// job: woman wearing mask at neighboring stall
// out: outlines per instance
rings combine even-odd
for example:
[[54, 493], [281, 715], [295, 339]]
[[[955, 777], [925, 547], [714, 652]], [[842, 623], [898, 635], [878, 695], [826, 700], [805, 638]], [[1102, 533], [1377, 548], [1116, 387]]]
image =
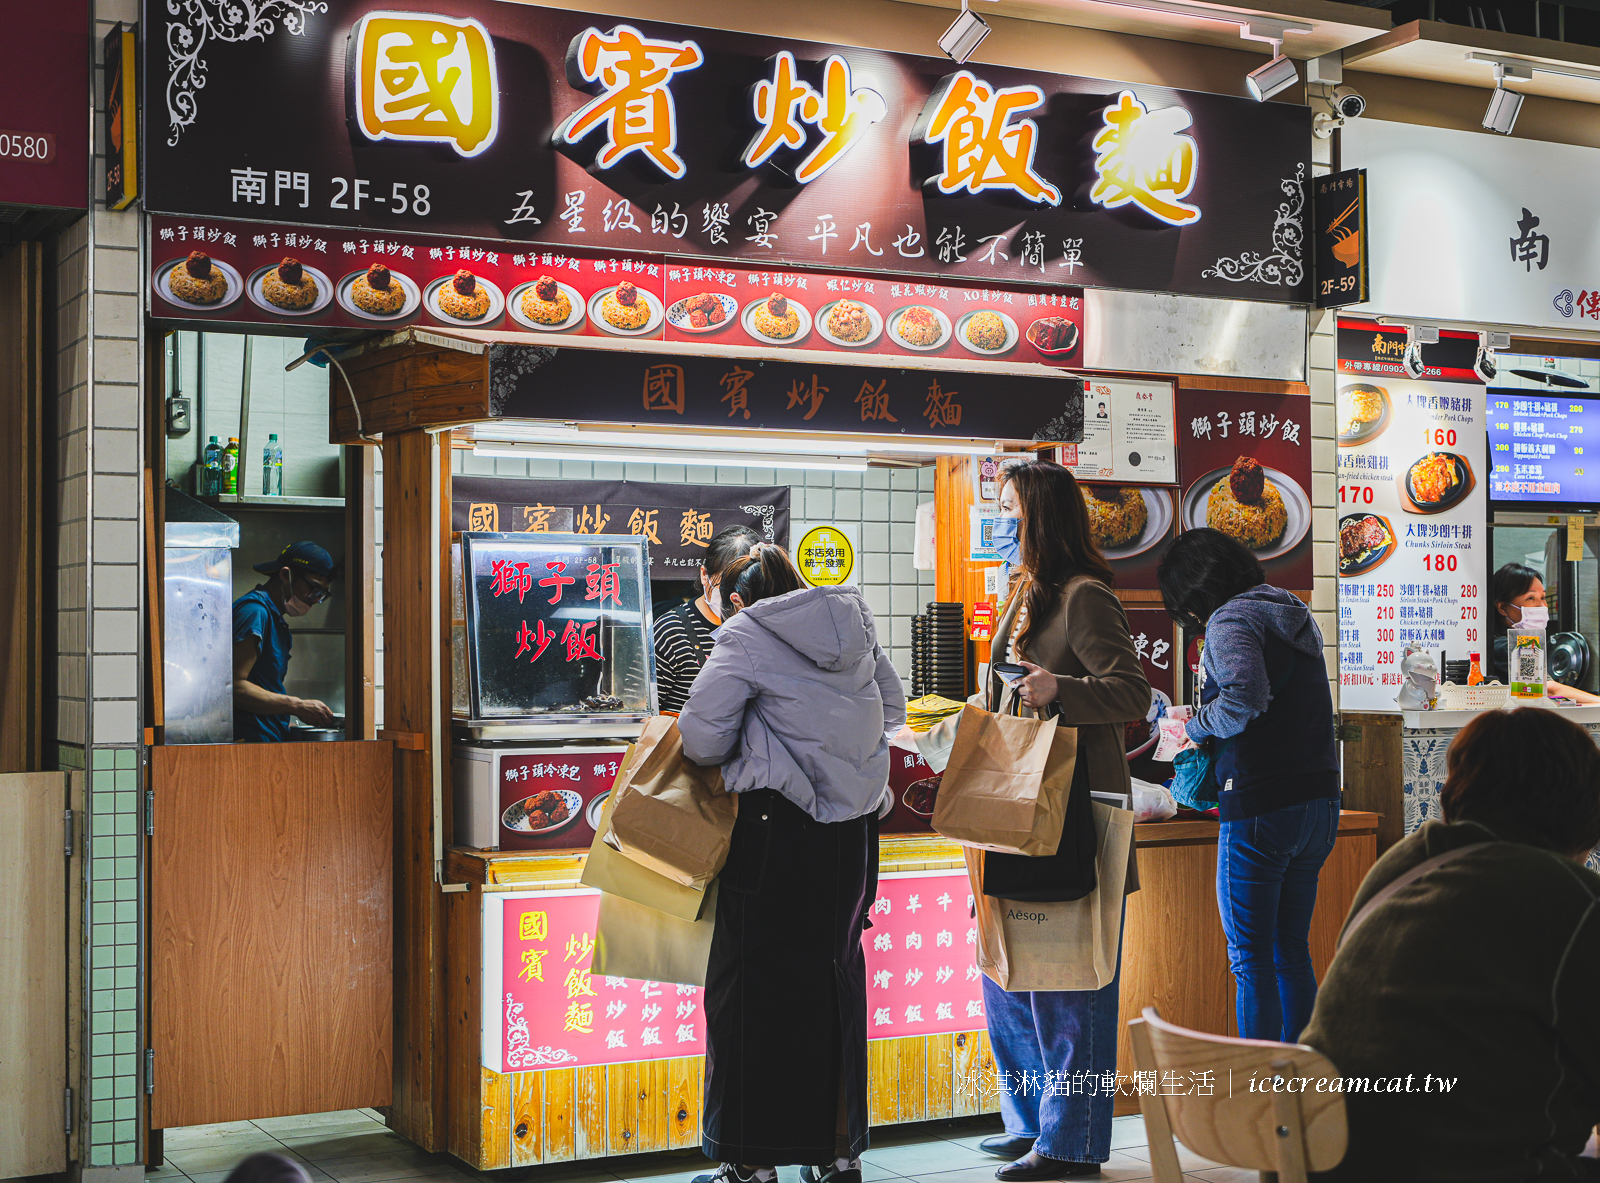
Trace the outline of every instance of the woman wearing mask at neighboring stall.
[[800, 1164], [802, 1183], [861, 1183], [860, 1155], [867, 1145], [867, 1004], [862, 932], [875, 893], [878, 861], [877, 810], [890, 771], [887, 732], [904, 725], [906, 700], [900, 679], [879, 643], [873, 613], [854, 586], [806, 588], [784, 550], [764, 545], [725, 567], [719, 587], [729, 615], [678, 719], [685, 756], [700, 765], [721, 765], [725, 786], [741, 796], [729, 852], [720, 875], [704, 1002], [708, 1030], [702, 1149], [722, 1167], [704, 1183], [774, 1183], [777, 1165]]
[[[1489, 587], [1494, 625], [1486, 667], [1481, 670], [1486, 678], [1509, 684], [1506, 630], [1521, 626], [1549, 629], [1549, 614], [1545, 588], [1539, 573], [1530, 567], [1514, 562], [1500, 567], [1492, 576]], [[1563, 685], [1547, 678], [1546, 691], [1548, 697], [1569, 699], [1586, 704], [1600, 704], [1600, 697], [1580, 689]]]
[[1156, 574], [1168, 613], [1192, 632], [1204, 632], [1198, 710], [1185, 727], [1191, 742], [1212, 741], [1213, 770], [1219, 791], [1220, 828], [1216, 892], [1234, 980], [1238, 1034], [1245, 1038], [1295, 1042], [1312, 1012], [1317, 990], [1308, 941], [1320, 870], [1335, 844], [1340, 812], [1340, 786], [1332, 703], [1321, 633], [1306, 604], [1291, 593], [1267, 584], [1264, 570], [1253, 552], [1214, 528], [1188, 530], [1168, 547]]
[[722, 622], [724, 614], [718, 583], [722, 571], [734, 560], [745, 555], [762, 540], [749, 526], [733, 525], [720, 531], [710, 540], [699, 573], [703, 593], [692, 602], [680, 604], [656, 618], [653, 631], [659, 708], [661, 712], [676, 714], [681, 710], [715, 642], [713, 632]]
[[[1068, 468], [1043, 461], [1015, 466], [1003, 475], [994, 547], [1015, 573], [994, 638], [995, 660], [1022, 665], [1028, 673], [1013, 689], [991, 675], [984, 705], [997, 712], [1010, 711], [1014, 700], [1031, 716], [1058, 717], [1062, 726], [1077, 727], [1077, 763], [1071, 792], [1131, 793], [1124, 743], [1124, 725], [1147, 715], [1152, 700], [1122, 606], [1111, 589], [1113, 573], [1094, 542], [1082, 490]], [[1097, 1077], [1115, 1071], [1121, 946], [1116, 977], [1096, 991], [1006, 992], [984, 976], [984, 1003], [996, 1067], [1013, 1081]], [[1011, 1089], [999, 1097], [1006, 1134], [983, 1140], [984, 1151], [1014, 1160], [995, 1172], [998, 1180], [1017, 1181], [1092, 1176], [1109, 1157], [1114, 1096]]]

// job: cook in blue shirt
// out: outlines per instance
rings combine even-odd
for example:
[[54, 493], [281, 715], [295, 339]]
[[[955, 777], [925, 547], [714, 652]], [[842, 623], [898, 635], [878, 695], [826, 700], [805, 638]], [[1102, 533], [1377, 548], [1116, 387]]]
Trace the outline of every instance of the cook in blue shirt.
[[332, 727], [335, 718], [324, 702], [290, 696], [283, 685], [293, 641], [285, 617], [304, 615], [312, 606], [328, 599], [335, 563], [327, 551], [313, 542], [303, 541], [287, 545], [276, 559], [254, 565], [254, 570], [270, 577], [265, 583], [235, 600], [233, 607], [233, 647], [234, 737], [236, 742], [281, 742], [289, 739], [291, 716], [315, 727]]

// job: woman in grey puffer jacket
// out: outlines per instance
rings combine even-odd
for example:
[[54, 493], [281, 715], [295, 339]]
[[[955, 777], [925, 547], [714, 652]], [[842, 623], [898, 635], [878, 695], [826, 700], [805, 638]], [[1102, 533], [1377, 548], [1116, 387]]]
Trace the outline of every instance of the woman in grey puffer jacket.
[[889, 776], [887, 739], [905, 721], [905, 689], [877, 640], [873, 615], [856, 587], [805, 587], [782, 549], [762, 546], [723, 571], [720, 598], [732, 614], [717, 631], [717, 643], [678, 719], [685, 755], [700, 765], [722, 765], [725, 784], [741, 796], [730, 852], [721, 874], [706, 985], [707, 1055], [702, 1149], [723, 1166], [703, 1180], [725, 1183], [772, 1183], [777, 1165], [802, 1164], [801, 1183], [861, 1183], [859, 1154], [867, 1145], [866, 978], [861, 936], [877, 886], [877, 814]]

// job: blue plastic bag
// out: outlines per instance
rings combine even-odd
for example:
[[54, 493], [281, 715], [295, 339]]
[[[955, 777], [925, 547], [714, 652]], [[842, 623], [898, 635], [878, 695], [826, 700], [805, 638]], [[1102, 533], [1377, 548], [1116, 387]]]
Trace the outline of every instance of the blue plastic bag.
[[1174, 775], [1170, 786], [1173, 796], [1179, 805], [1192, 810], [1205, 811], [1218, 807], [1219, 787], [1214, 774], [1213, 757], [1208, 745], [1181, 750], [1173, 759]]

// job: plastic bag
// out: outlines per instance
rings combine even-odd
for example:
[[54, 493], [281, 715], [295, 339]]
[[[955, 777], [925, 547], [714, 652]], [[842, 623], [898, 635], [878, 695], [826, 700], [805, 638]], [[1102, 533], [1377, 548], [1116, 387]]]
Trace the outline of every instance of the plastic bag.
[[1165, 821], [1176, 815], [1178, 806], [1170, 791], [1163, 786], [1132, 777], [1132, 796], [1136, 823]]

